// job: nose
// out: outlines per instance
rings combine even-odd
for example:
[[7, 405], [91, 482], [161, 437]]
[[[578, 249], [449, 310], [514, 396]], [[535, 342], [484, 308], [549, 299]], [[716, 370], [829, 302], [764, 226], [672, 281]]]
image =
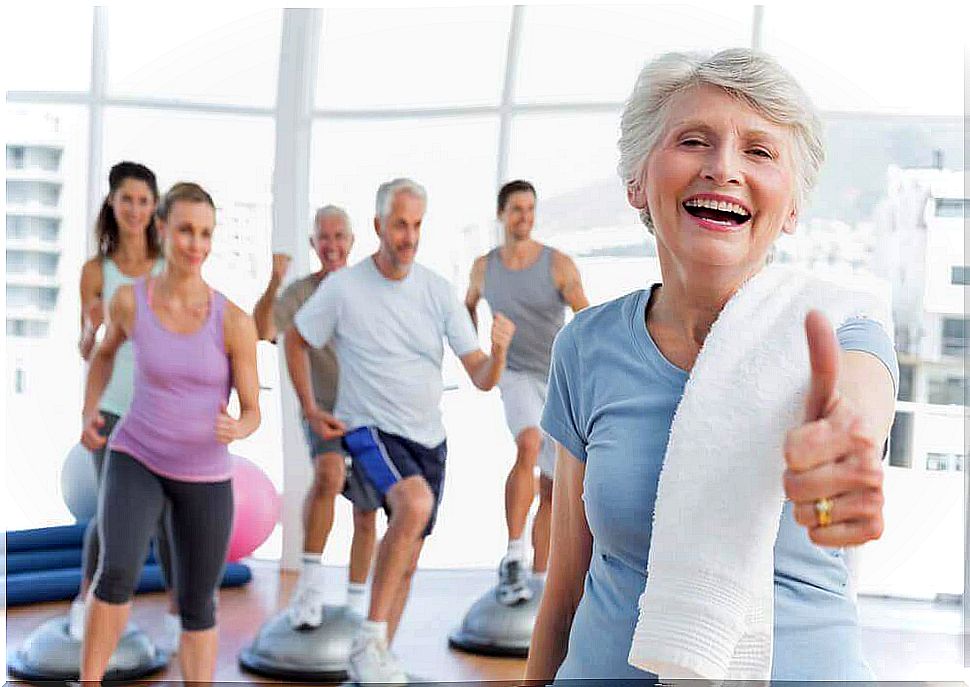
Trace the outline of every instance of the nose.
[[733, 145], [725, 144], [713, 145], [705, 159], [701, 174], [704, 179], [712, 182], [718, 186], [741, 185], [742, 176], [740, 158]]

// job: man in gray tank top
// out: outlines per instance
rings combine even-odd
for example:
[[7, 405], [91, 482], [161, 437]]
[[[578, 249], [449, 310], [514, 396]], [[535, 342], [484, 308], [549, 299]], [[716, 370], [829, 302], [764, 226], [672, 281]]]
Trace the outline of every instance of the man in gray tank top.
[[526, 552], [523, 536], [529, 511], [536, 494], [535, 467], [539, 467], [539, 508], [532, 528], [533, 574], [544, 579], [548, 556], [551, 515], [552, 485], [556, 456], [555, 444], [538, 426], [545, 399], [552, 344], [564, 321], [564, 305], [576, 312], [588, 306], [577, 267], [568, 256], [531, 238], [535, 215], [536, 191], [530, 182], [518, 180], [505, 184], [498, 193], [497, 214], [505, 229], [505, 244], [474, 260], [465, 303], [477, 328], [477, 304], [483, 296], [493, 313], [502, 313], [517, 326], [509, 348], [506, 371], [499, 382], [507, 423], [516, 443], [516, 460], [506, 480], [505, 492], [508, 550], [499, 567], [498, 597], [503, 604], [513, 605], [527, 601], [531, 596], [525, 573]]

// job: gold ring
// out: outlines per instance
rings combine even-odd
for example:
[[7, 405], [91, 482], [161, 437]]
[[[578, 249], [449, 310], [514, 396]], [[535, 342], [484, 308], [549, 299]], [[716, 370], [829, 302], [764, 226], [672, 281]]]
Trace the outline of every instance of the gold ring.
[[825, 527], [831, 524], [833, 503], [830, 498], [825, 497], [815, 501], [814, 507], [818, 517], [818, 526]]

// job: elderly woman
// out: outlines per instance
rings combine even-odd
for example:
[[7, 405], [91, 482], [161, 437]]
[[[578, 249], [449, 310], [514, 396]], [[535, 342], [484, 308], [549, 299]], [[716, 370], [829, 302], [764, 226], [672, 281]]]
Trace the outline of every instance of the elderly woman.
[[[667, 53], [644, 68], [622, 115], [619, 165], [630, 203], [656, 238], [663, 282], [578, 314], [556, 339], [543, 427], [561, 446], [556, 470], [550, 568], [530, 652], [526, 678], [770, 677], [781, 680], [872, 680], [861, 650], [858, 623], [842, 548], [879, 537], [882, 530], [882, 449], [893, 418], [897, 365], [886, 321], [838, 304], [853, 298], [769, 263], [773, 243], [781, 232], [792, 233], [823, 159], [820, 122], [803, 91], [771, 57], [734, 48], [708, 57]], [[815, 308], [827, 304], [842, 315], [835, 332]], [[768, 597], [756, 605], [762, 572]]]

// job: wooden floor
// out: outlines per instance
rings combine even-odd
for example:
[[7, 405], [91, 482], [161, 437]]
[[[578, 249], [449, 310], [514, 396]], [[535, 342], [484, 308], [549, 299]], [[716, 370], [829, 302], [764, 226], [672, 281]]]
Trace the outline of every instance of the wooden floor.
[[[515, 684], [524, 672], [525, 660], [474, 656], [451, 650], [447, 645], [447, 635], [459, 624], [466, 610], [476, 598], [494, 583], [494, 572], [485, 570], [420, 570], [415, 579], [412, 594], [393, 648], [408, 672], [429, 681], [464, 682], [492, 681], [492, 687]], [[880, 680], [938, 681], [970, 680], [970, 649], [958, 606], [942, 607], [928, 603], [862, 598], [859, 603], [864, 654]], [[260, 624], [286, 603], [297, 575], [279, 572], [276, 563], [257, 562], [252, 565], [254, 580], [246, 586], [220, 592], [220, 647], [216, 680], [227, 682], [268, 682], [238, 669], [237, 653], [250, 642]], [[6, 647], [18, 646], [41, 622], [67, 612], [68, 602], [55, 602], [6, 609]], [[160, 635], [165, 596], [150, 593], [137, 597], [132, 619], [151, 636]], [[346, 571], [328, 567], [328, 596], [336, 603], [343, 593]], [[174, 664], [154, 679], [178, 679], [178, 671]]]
[[[416, 575], [410, 600], [393, 646], [394, 651], [408, 672], [424, 679], [438, 681], [512, 681], [522, 677], [526, 665], [523, 659], [480, 657], [452, 650], [447, 645], [448, 634], [459, 624], [468, 606], [495, 581], [493, 572], [480, 570], [462, 571], [422, 570]], [[284, 605], [296, 580], [296, 573], [279, 573], [276, 563], [254, 562], [253, 581], [243, 587], [221, 590], [219, 610], [220, 630], [219, 656], [216, 679], [221, 682], [270, 682], [240, 670], [236, 656], [252, 639], [260, 625]], [[6, 639], [8, 648], [19, 645], [24, 637], [49, 618], [65, 614], [69, 605], [66, 601], [7, 608]], [[164, 594], [142, 594], [136, 597], [132, 618], [149, 636], [156, 637], [161, 633], [166, 600]], [[337, 595], [342, 594], [345, 583], [345, 571], [328, 568], [329, 588]], [[153, 678], [160, 680], [179, 678], [175, 663]]]

